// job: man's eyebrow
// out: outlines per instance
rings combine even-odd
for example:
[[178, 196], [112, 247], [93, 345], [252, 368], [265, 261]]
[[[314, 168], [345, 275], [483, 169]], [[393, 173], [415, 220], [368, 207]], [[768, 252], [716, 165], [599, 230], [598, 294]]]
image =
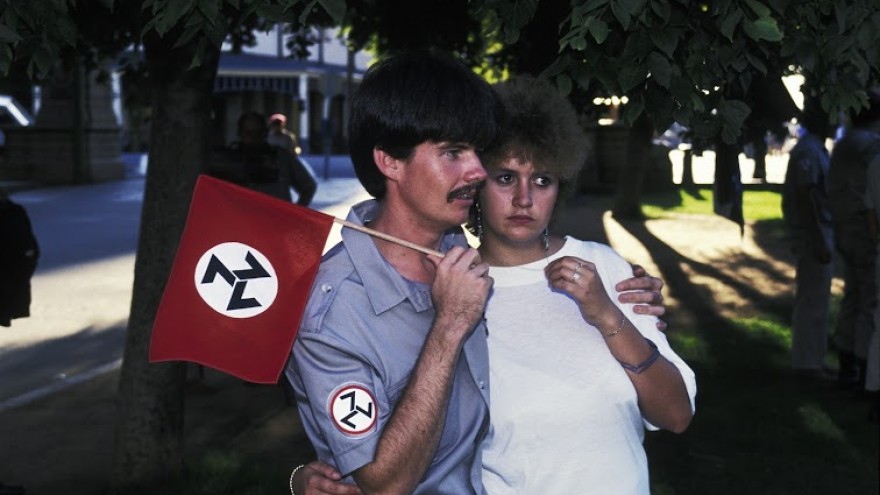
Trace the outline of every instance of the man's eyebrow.
[[472, 144], [460, 141], [456, 142], [444, 141], [437, 144], [437, 149], [460, 149], [462, 148], [467, 149], [471, 149], [475, 147]]

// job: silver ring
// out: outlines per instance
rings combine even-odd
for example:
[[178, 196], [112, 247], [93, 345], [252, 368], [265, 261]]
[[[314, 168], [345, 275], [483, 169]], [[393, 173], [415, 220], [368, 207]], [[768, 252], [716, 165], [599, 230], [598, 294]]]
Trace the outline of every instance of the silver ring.
[[576, 270], [574, 274], [572, 277], [572, 281], [575, 282], [580, 279], [580, 275]]

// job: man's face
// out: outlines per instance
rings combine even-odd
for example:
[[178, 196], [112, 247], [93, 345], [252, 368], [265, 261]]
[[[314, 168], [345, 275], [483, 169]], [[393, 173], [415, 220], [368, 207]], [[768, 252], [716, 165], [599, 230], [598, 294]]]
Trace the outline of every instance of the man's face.
[[249, 120], [242, 123], [239, 129], [239, 140], [242, 145], [249, 146], [263, 143], [266, 139], [267, 134], [265, 126], [258, 122]]
[[410, 160], [402, 164], [402, 172], [399, 177], [399, 184], [403, 200], [417, 217], [415, 220], [433, 228], [444, 230], [462, 224], [467, 220], [469, 210], [476, 197], [478, 187], [486, 179], [486, 173], [473, 147], [465, 143], [435, 142], [427, 141], [416, 147]]

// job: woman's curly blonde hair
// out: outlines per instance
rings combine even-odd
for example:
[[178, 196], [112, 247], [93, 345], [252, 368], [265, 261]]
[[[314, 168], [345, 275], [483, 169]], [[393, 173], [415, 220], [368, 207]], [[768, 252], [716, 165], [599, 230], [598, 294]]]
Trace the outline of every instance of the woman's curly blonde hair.
[[569, 101], [547, 80], [528, 75], [519, 75], [493, 86], [500, 98], [506, 113], [501, 132], [493, 144], [480, 154], [485, 168], [492, 168], [512, 158], [533, 163], [537, 169], [545, 171], [557, 177], [560, 182], [560, 195], [570, 191], [572, 184], [583, 166], [587, 150], [587, 140], [578, 122], [577, 114]]

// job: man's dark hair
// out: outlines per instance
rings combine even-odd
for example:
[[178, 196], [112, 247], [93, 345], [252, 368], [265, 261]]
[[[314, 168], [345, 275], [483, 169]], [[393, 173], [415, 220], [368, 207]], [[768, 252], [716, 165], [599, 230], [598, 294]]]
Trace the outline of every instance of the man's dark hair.
[[237, 129], [240, 135], [246, 124], [251, 124], [254, 129], [261, 128], [264, 134], [268, 131], [267, 123], [264, 115], [255, 111], [246, 111], [238, 118]]
[[350, 153], [357, 176], [366, 190], [377, 199], [382, 199], [386, 192], [385, 178], [374, 163], [373, 150], [379, 148], [395, 158], [405, 160], [410, 158], [416, 146], [426, 141], [464, 143], [481, 150], [495, 138], [501, 121], [502, 109], [497, 97], [488, 83], [450, 55], [431, 51], [413, 51], [401, 53], [380, 61], [369, 69], [353, 98], [349, 130]]

